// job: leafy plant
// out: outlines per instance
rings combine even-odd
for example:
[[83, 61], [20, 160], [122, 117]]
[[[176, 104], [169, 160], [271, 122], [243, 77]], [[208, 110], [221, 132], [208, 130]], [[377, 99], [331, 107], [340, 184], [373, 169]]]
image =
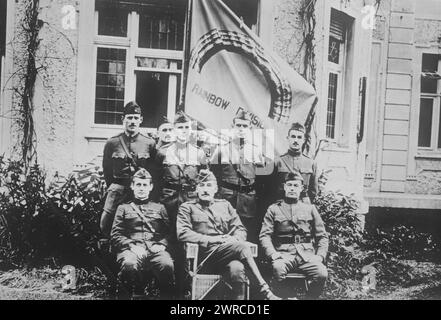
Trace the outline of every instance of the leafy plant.
[[98, 254], [98, 240], [101, 236], [99, 228], [99, 220], [102, 210], [102, 203], [104, 196], [104, 183], [97, 166], [92, 165], [85, 170], [73, 173], [67, 178], [56, 176], [51, 183], [46, 183], [46, 175], [37, 164], [32, 167], [29, 174], [24, 175], [25, 170], [23, 162], [6, 161], [0, 157], [0, 210], [1, 214], [0, 235], [0, 260], [4, 266], [11, 266], [18, 267], [42, 262], [46, 259], [57, 259], [65, 263], [95, 264], [93, 257]]

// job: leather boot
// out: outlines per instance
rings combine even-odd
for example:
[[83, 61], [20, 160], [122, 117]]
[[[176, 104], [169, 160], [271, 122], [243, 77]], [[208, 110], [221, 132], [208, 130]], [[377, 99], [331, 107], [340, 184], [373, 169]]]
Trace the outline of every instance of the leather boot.
[[260, 292], [266, 301], [267, 300], [281, 300], [283, 299], [279, 297], [274, 294], [270, 289], [269, 285], [266, 283], [265, 283], [261, 285]]
[[241, 300], [241, 301], [246, 299], [246, 296], [247, 284], [243, 282], [237, 282], [233, 284], [231, 284], [232, 294], [232, 300]]

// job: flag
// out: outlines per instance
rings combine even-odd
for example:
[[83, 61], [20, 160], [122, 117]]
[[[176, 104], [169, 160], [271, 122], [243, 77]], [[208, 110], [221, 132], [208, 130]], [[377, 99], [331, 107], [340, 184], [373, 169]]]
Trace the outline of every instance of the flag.
[[273, 139], [266, 137], [277, 155], [286, 152], [288, 145], [286, 138], [290, 125], [295, 122], [305, 123], [316, 98], [315, 90], [304, 78], [273, 52], [262, 44], [260, 39], [220, 0], [193, 0], [191, 10], [191, 28], [190, 47], [188, 54], [187, 77], [185, 91], [185, 110], [187, 114], [203, 122], [206, 126], [218, 130], [231, 128], [233, 117], [242, 110], [248, 112], [251, 117], [254, 128], [259, 128], [273, 135]]

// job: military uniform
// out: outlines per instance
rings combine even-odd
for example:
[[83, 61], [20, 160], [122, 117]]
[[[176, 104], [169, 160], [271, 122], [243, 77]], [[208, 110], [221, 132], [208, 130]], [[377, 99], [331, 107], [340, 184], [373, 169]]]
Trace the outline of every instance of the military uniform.
[[[257, 241], [259, 229], [261, 221], [258, 215], [256, 191], [256, 171], [257, 165], [253, 159], [247, 159], [247, 156], [252, 157], [254, 153], [245, 151], [246, 145], [241, 145], [232, 140], [230, 143], [222, 145], [215, 151], [211, 161], [211, 167], [218, 181], [219, 187], [219, 196], [229, 201], [237, 211], [248, 233], [248, 239], [253, 242]], [[259, 164], [263, 164], [262, 156]]]
[[274, 190], [278, 190], [274, 200], [283, 198], [284, 191], [283, 190], [283, 182], [289, 172], [298, 172], [303, 176], [304, 189], [300, 197], [301, 200], [306, 202], [313, 203], [318, 191], [317, 163], [308, 157], [300, 153], [295, 153], [290, 150], [275, 161], [275, 186]]
[[[260, 235], [260, 243], [264, 250], [266, 257], [271, 259], [272, 255], [277, 252], [281, 253], [282, 259], [272, 260], [273, 275], [275, 280], [279, 282], [286, 278], [287, 272], [297, 271], [305, 274], [312, 282], [309, 288], [308, 295], [312, 298], [318, 297], [323, 289], [327, 275], [327, 270], [323, 263], [316, 260], [322, 260], [324, 263], [327, 253], [329, 240], [322, 220], [314, 205], [299, 202], [290, 204], [284, 200], [280, 200], [268, 208], [267, 213], [265, 217]], [[312, 259], [319, 255], [322, 259]]]
[[[110, 138], [106, 143], [104, 148], [103, 165], [104, 178], [108, 186], [108, 193], [104, 207], [104, 211], [101, 223], [101, 229], [104, 234], [109, 235], [116, 209], [124, 200], [127, 195], [130, 184], [130, 179], [137, 169], [144, 168], [150, 171], [154, 180], [158, 180], [153, 167], [153, 161], [155, 154], [155, 144], [154, 140], [139, 133], [130, 138], [126, 133], [122, 133], [117, 136]], [[123, 139], [134, 161], [130, 159], [125, 151], [120, 139]]]
[[[166, 210], [163, 205], [152, 202], [136, 200], [127, 204], [120, 205], [117, 210], [111, 233], [111, 240], [113, 249], [117, 254], [117, 260], [120, 265], [120, 277], [125, 285], [132, 289], [136, 290], [137, 286], [143, 282], [143, 276], [148, 272], [152, 272], [158, 279], [162, 298], [169, 298], [173, 296], [174, 276], [174, 267], [173, 260], [170, 254], [170, 239], [171, 231], [170, 221]], [[131, 245], [139, 246], [145, 249], [145, 254], [141, 255], [130, 250]], [[150, 250], [153, 245], [162, 245], [166, 247], [166, 251], [155, 253]]]
[[164, 204], [171, 217], [172, 221], [175, 221], [178, 208], [184, 202], [197, 198], [195, 191], [196, 183], [196, 179], [198, 175], [198, 171], [202, 165], [206, 164], [206, 158], [204, 153], [201, 149], [194, 145], [189, 143], [184, 145], [174, 141], [170, 146], [159, 149], [156, 158], [156, 162], [161, 171], [160, 191], [160, 202]]
[[[214, 199], [209, 206], [205, 206], [198, 200], [190, 201], [180, 205], [177, 221], [178, 240], [185, 242], [195, 243], [201, 246], [200, 254], [202, 260], [208, 255], [215, 251], [201, 270], [201, 273], [215, 273], [224, 274], [231, 283], [245, 283], [246, 281], [244, 266], [241, 261], [252, 256], [249, 246], [245, 243], [246, 237], [246, 231], [240, 219], [235, 210], [227, 200]], [[231, 235], [239, 241], [231, 243], [225, 243], [220, 245], [212, 242], [213, 236], [221, 236], [227, 234], [235, 228]]]

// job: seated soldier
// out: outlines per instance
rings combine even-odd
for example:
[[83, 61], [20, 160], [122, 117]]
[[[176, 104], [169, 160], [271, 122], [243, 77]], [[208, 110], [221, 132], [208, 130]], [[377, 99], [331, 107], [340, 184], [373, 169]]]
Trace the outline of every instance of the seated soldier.
[[218, 189], [215, 176], [209, 170], [201, 170], [198, 179], [198, 184], [196, 188], [198, 199], [184, 203], [179, 208], [177, 220], [177, 232], [178, 240], [198, 244], [201, 249], [201, 257], [205, 258], [211, 255], [201, 269], [201, 273], [225, 274], [226, 282], [230, 284], [233, 294], [232, 299], [243, 300], [245, 296], [247, 279], [245, 275], [245, 266], [252, 277], [251, 279], [260, 287], [260, 291], [264, 298], [270, 300], [281, 300], [274, 295], [260, 273], [246, 240], [246, 231], [236, 211], [228, 201], [213, 198]]
[[[298, 173], [289, 173], [285, 178], [284, 187], [285, 197], [269, 207], [265, 216], [260, 236], [260, 241], [267, 257], [272, 263], [274, 281], [281, 283], [289, 272], [304, 273], [311, 282], [306, 296], [310, 299], [315, 299], [320, 296], [327, 278], [327, 270], [324, 264], [328, 248], [328, 237], [322, 220], [315, 206], [298, 201], [303, 188], [303, 177]], [[315, 249], [313, 243], [317, 244]]]
[[132, 295], [143, 295], [146, 274], [152, 272], [159, 282], [161, 300], [173, 298], [174, 276], [174, 263], [169, 252], [170, 224], [168, 215], [164, 206], [150, 201], [149, 195], [153, 187], [151, 176], [147, 170], [141, 169], [134, 174], [131, 185], [134, 196], [133, 202], [120, 205], [117, 210], [111, 233], [112, 246], [117, 254], [117, 260], [120, 265], [120, 279]]

